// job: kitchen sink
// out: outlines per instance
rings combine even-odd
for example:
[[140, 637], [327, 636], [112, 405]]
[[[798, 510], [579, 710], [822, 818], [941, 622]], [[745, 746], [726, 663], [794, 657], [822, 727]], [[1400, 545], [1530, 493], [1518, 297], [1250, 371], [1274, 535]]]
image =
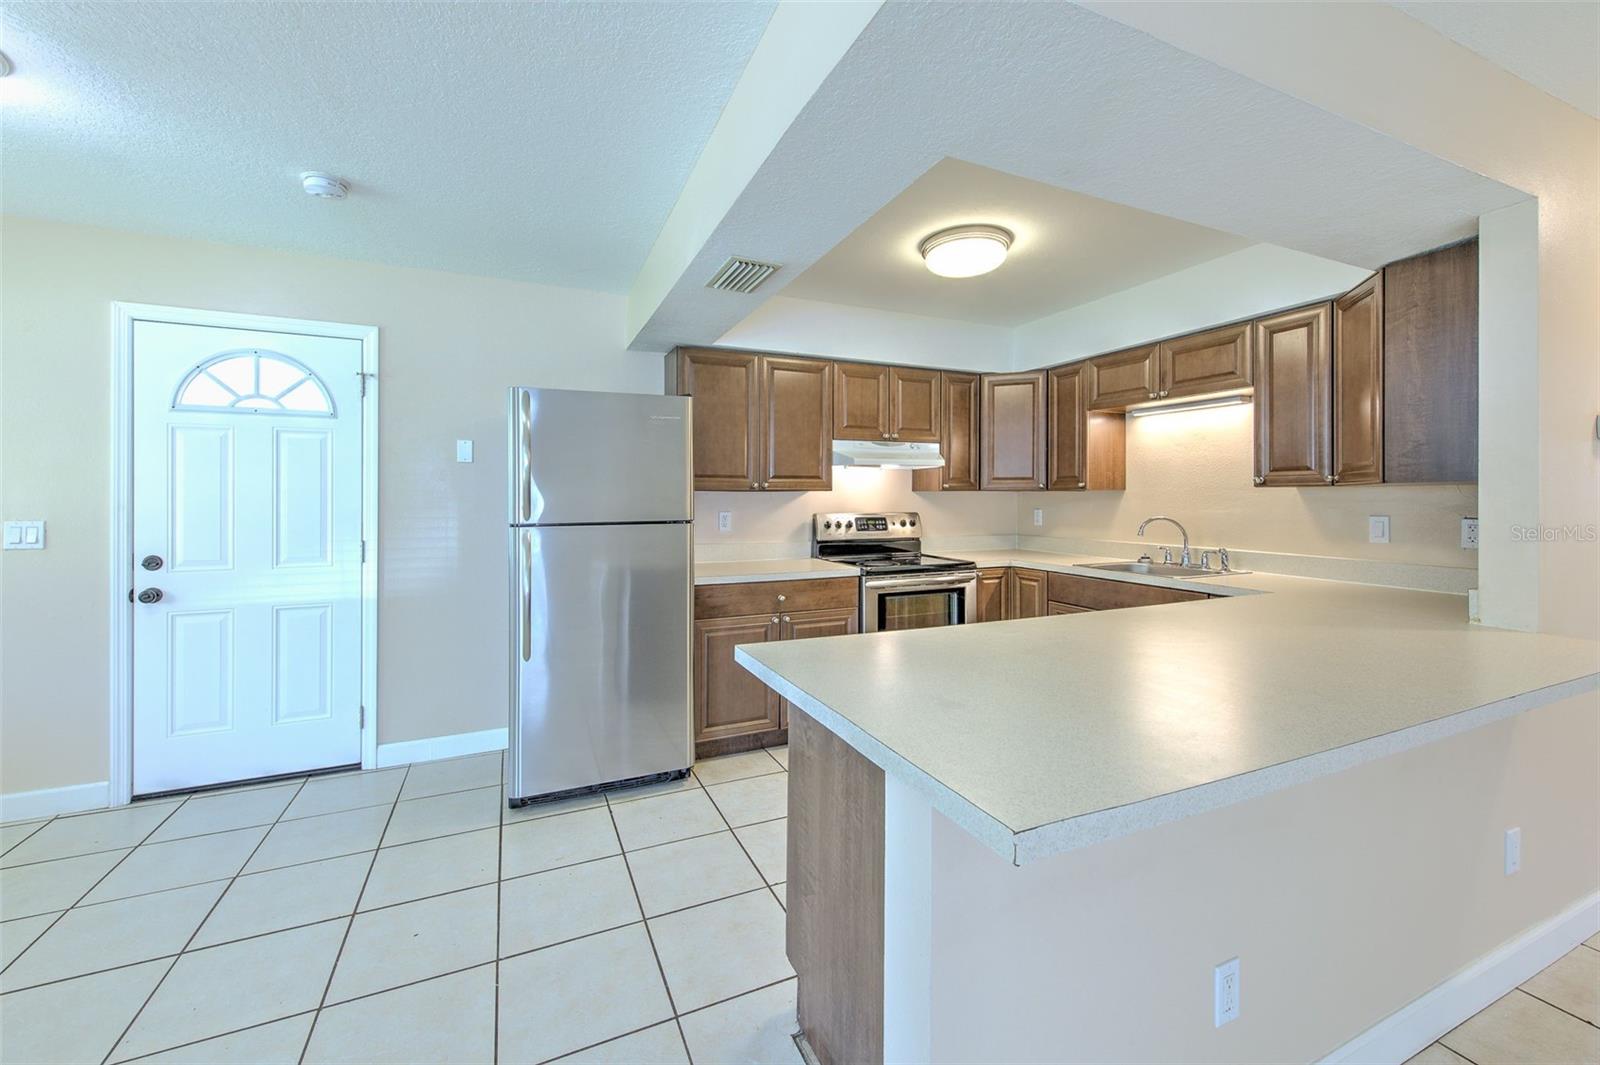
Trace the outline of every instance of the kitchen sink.
[[1187, 579], [1238, 575], [1248, 571], [1237, 571], [1205, 570], [1173, 564], [1135, 561], [1093, 564], [1089, 564], [1083, 567], [1110, 571], [1151, 576]]

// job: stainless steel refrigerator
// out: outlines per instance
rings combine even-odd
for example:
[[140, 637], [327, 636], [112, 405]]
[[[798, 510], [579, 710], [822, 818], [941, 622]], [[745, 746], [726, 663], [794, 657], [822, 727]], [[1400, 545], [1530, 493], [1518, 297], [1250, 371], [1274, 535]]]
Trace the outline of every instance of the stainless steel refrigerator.
[[692, 763], [691, 701], [692, 521], [691, 410], [685, 397], [511, 388], [509, 413], [511, 646], [508, 800], [514, 805], [620, 783], [681, 776]]

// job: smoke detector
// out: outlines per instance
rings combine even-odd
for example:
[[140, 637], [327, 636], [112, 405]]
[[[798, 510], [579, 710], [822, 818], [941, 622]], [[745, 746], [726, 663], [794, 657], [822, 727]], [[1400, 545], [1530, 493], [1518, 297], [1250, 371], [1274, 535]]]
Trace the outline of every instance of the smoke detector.
[[341, 200], [347, 197], [349, 189], [348, 183], [341, 179], [322, 172], [304, 172], [301, 176], [302, 187], [307, 194], [314, 197]]
[[777, 264], [749, 259], [734, 257], [722, 265], [705, 287], [717, 290], [748, 294], [754, 290], [781, 267]]

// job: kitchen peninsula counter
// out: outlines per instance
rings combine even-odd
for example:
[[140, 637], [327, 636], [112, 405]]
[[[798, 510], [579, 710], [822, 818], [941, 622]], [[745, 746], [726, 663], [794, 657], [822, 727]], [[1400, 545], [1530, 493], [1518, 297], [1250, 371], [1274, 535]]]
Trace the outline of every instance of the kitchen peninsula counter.
[[[1402, 1060], [1444, 1031], [1422, 1030], [1457, 1007], [1449, 985], [1490, 958], [1555, 956], [1600, 929], [1600, 810], [1592, 799], [1600, 742], [1600, 644], [1471, 625], [1464, 596], [1255, 573], [1177, 581], [1083, 569], [1098, 558], [1004, 550], [975, 560], [1207, 592], [1210, 599], [961, 626], [738, 646], [736, 660], [790, 702], [787, 951], [797, 975], [800, 1031], [821, 1065], [865, 1062]], [[1237, 1022], [1213, 1024], [1211, 970], [1231, 957], [1242, 958], [1245, 1009]], [[1540, 841], [1542, 858], [1509, 878], [1501, 868], [1501, 835], [1512, 825]], [[1391, 1018], [1427, 995], [1445, 995], [1407, 1028]]]

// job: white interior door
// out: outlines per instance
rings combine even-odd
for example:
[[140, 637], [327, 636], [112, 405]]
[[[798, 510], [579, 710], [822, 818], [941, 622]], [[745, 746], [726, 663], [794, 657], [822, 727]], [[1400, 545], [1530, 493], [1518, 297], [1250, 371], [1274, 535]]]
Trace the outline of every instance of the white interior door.
[[137, 795], [360, 762], [361, 343], [352, 339], [139, 321], [133, 333], [133, 792]]

